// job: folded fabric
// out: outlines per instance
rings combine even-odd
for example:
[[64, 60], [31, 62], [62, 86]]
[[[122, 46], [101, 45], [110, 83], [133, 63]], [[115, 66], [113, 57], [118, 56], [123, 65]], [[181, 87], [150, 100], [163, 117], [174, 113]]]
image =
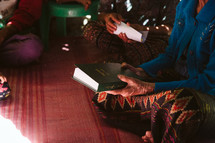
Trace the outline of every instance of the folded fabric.
[[11, 90], [8, 83], [6, 82], [2, 83], [0, 83], [0, 100], [5, 99], [10, 95], [10, 92]]

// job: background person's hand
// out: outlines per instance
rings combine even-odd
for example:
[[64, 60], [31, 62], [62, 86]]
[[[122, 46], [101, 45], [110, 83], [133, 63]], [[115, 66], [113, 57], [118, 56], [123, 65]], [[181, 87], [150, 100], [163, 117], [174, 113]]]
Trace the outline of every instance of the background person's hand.
[[[126, 34], [125, 33], [121, 33], [117, 36], [124, 41], [126, 43], [134, 43], [137, 42], [133, 40], [128, 38]], [[139, 24], [130, 24], [128, 21], [127, 24], [128, 26], [133, 28], [138, 31], [142, 31], [141, 27], [142, 29], [143, 27], [144, 26], [140, 26]]]
[[7, 80], [5, 76], [3, 76], [0, 72], [0, 84], [4, 84], [2, 83], [7, 82]]
[[115, 95], [122, 95], [123, 97], [127, 97], [137, 95], [145, 94], [153, 92], [155, 87], [155, 83], [151, 83], [142, 81], [131, 77], [129, 77], [122, 75], [118, 75], [118, 78], [124, 82], [128, 83], [126, 84], [128, 85], [124, 88], [115, 90], [107, 91], [105, 92], [107, 93]]
[[92, 2], [90, 1], [92, 0], [77, 0], [84, 5], [86, 11], [88, 9]]
[[109, 13], [111, 14], [107, 14], [104, 18], [106, 26], [107, 31], [112, 34], [114, 33], [115, 30], [116, 32], [117, 26], [115, 24], [115, 23], [120, 24], [122, 20], [123, 22], [124, 20], [120, 14], [114, 13]]
[[125, 33], [121, 33], [117, 36], [121, 39], [126, 43], [133, 43], [136, 42], [128, 38], [126, 34]]
[[127, 62], [123, 62], [121, 65], [122, 68], [125, 68], [131, 70], [133, 72], [137, 75], [141, 77], [148, 77], [149, 75], [141, 68], [140, 67], [136, 68], [131, 65], [126, 63]]

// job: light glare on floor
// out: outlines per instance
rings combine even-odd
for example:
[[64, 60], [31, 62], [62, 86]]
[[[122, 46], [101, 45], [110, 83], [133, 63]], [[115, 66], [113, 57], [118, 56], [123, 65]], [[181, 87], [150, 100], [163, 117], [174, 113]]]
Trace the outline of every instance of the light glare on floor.
[[0, 142], [3, 143], [31, 143], [28, 139], [21, 134], [21, 133], [16, 127], [10, 120], [5, 118], [0, 115], [0, 137], [1, 135]]

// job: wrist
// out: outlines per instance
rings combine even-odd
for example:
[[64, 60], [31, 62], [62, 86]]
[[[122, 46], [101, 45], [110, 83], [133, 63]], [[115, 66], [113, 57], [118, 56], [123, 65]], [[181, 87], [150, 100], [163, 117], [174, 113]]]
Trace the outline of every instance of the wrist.
[[106, 21], [107, 17], [111, 14], [107, 13], [102, 12], [102, 13], [99, 14], [98, 19], [99, 20], [106, 23]]
[[149, 83], [150, 85], [150, 92], [154, 92], [155, 90], [155, 83]]
[[1, 41], [2, 39], [3, 41], [7, 39], [18, 32], [18, 30], [15, 26], [11, 24], [7, 24], [0, 32], [1, 37]]
[[155, 83], [148, 82], [144, 82], [142, 88], [142, 93], [140, 94], [146, 94], [151, 93], [155, 91]]

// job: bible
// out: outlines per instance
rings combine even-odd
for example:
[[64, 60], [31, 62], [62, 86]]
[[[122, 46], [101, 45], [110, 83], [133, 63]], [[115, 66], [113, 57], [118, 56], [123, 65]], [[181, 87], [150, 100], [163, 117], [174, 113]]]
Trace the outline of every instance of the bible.
[[75, 80], [89, 88], [96, 92], [106, 91], [111, 90], [122, 88], [126, 86], [128, 84], [118, 79], [117, 75], [119, 74], [124, 75], [131, 77], [138, 78], [138, 76], [134, 73], [128, 69], [121, 68], [121, 64], [117, 63], [96, 63], [92, 64], [75, 64], [76, 67], [74, 71], [73, 78]]

